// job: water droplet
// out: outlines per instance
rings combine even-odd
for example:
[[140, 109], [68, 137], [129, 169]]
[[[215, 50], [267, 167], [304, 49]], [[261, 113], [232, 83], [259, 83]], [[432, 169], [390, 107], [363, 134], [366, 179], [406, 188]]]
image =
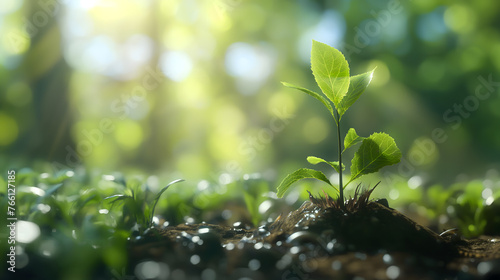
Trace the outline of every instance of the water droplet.
[[332, 264], [332, 269], [336, 270], [340, 270], [342, 266], [342, 263], [340, 261], [336, 260], [337, 261], [333, 261]]
[[493, 203], [495, 199], [491, 196], [487, 198], [485, 202], [486, 205], [489, 206]]
[[[40, 234], [40, 228], [34, 223], [26, 221], [18, 221], [15, 226], [11, 228], [11, 232], [10, 234], [11, 236], [16, 236], [16, 240], [17, 241], [23, 243], [30, 243], [36, 239]], [[12, 233], [13, 228], [14, 232]], [[16, 234], [16, 230], [17, 232], [17, 237]]]
[[273, 203], [269, 200], [267, 200], [263, 202], [259, 205], [258, 210], [260, 214], [264, 214], [265, 213], [271, 208], [272, 204]]
[[399, 267], [392, 265], [394, 266], [389, 266], [386, 271], [386, 273], [387, 277], [391, 279], [395, 279], [399, 277], [400, 273], [400, 269]]
[[203, 233], [207, 233], [211, 230], [208, 228], [199, 228], [198, 231], [198, 233], [203, 234]]
[[419, 175], [411, 177], [408, 181], [408, 185], [410, 189], [415, 189], [422, 185], [423, 180], [422, 179]]
[[206, 280], [215, 280], [217, 279], [217, 275], [215, 271], [209, 268], [203, 270], [201, 274], [201, 279]]
[[190, 217], [186, 217], [188, 216], [184, 217], [185, 223], [188, 224], [194, 224], [195, 222], [194, 218]]
[[337, 240], [333, 240], [329, 242], [326, 247], [328, 249], [326, 250], [332, 251], [335, 245], [336, 241]]
[[141, 263], [140, 263], [136, 266], [135, 271], [136, 276], [140, 279], [153, 279], [160, 278], [160, 276], [164, 276], [168, 274], [169, 270], [169, 268], [166, 264], [153, 261], [146, 261]]
[[49, 205], [45, 204], [38, 204], [37, 207], [38, 210], [44, 214], [48, 213], [51, 209], [51, 207]]
[[225, 247], [225, 248], [230, 251], [231, 249], [232, 251], [235, 247], [236, 246], [232, 243], [229, 243], [223, 246]]
[[253, 260], [250, 260], [248, 266], [250, 269], [255, 271], [259, 269], [261, 265], [259, 260], [255, 259], [251, 259]]
[[295, 254], [299, 253], [300, 249], [298, 246], [294, 246], [290, 248], [290, 252], [291, 254]]
[[292, 234], [287, 238], [286, 242], [295, 245], [301, 245], [307, 243], [311, 243], [315, 244], [319, 243], [318, 236], [315, 234], [311, 232], [307, 231], [299, 231]]
[[190, 259], [190, 262], [194, 265], [198, 265], [196, 264], [200, 263], [200, 257], [197, 255], [192, 255]]
[[392, 264], [393, 263], [393, 259], [391, 255], [387, 254], [384, 254], [383, 259], [384, 263], [388, 264]]
[[200, 181], [197, 185], [197, 189], [200, 191], [203, 191], [207, 189], [209, 186], [209, 182], [205, 180]]
[[395, 200], [397, 200], [399, 197], [399, 191], [395, 189], [392, 189], [389, 193], [389, 195], [390, 199]]
[[483, 199], [487, 199], [492, 196], [493, 193], [491, 189], [489, 188], [485, 188], [482, 192], [482, 197]]
[[114, 181], [115, 179], [116, 178], [112, 175], [103, 175], [102, 178], [103, 180], [110, 181]]
[[194, 243], [198, 243], [200, 241], [200, 237], [198, 236], [193, 236], [191, 239], [192, 242]]
[[355, 257], [361, 260], [366, 260], [367, 256], [366, 254], [357, 252], [356, 254], [355, 252]]
[[222, 211], [221, 215], [223, 219], [228, 220], [230, 217], [231, 219], [232, 213], [232, 211], [227, 209], [223, 211]]
[[271, 233], [264, 227], [266, 226], [262, 226], [261, 228], [260, 226], [258, 230], [254, 232], [254, 236], [257, 237], [266, 237], [270, 235]]
[[492, 263], [490, 262], [482, 262], [478, 264], [477, 269], [477, 270], [480, 275], [484, 275], [491, 271], [493, 267]]

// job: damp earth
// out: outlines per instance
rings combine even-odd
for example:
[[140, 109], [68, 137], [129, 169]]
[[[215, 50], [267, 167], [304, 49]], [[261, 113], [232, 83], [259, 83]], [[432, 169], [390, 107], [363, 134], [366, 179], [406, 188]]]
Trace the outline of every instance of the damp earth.
[[258, 228], [252, 228], [239, 221], [230, 226], [217, 224], [197, 223], [151, 227], [142, 234], [130, 238], [127, 275], [135, 275], [141, 279], [275, 279], [429, 279], [500, 279], [500, 236], [483, 236], [473, 239], [464, 239], [458, 232], [451, 230], [439, 234], [415, 222], [389, 206], [386, 199], [368, 201], [369, 193], [365, 198], [354, 202], [349, 210], [329, 205], [327, 200], [313, 197], [296, 210]]

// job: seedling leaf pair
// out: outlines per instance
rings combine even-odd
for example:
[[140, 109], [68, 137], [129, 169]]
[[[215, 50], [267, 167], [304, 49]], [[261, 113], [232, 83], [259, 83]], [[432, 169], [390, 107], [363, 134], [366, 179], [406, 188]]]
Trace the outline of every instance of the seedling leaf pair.
[[317, 157], [307, 157], [308, 162], [312, 164], [325, 163], [329, 165], [338, 172], [340, 185], [338, 189], [332, 185], [324, 173], [312, 169], [302, 168], [287, 176], [278, 187], [278, 197], [282, 197], [291, 184], [299, 180], [307, 178], [314, 178], [325, 182], [340, 192], [339, 200], [343, 201], [343, 195], [342, 172], [345, 168], [342, 162], [342, 153], [357, 144], [361, 143], [352, 160], [350, 169], [351, 177], [346, 185], [363, 175], [378, 171], [382, 167], [400, 162], [401, 152], [397, 147], [393, 138], [384, 133], [375, 133], [366, 138], [359, 136], [353, 128], [349, 129], [344, 141], [344, 148], [342, 149], [340, 130], [340, 122], [342, 117], [361, 95], [371, 82], [374, 70], [358, 75], [350, 77], [350, 71], [349, 66], [342, 53], [334, 48], [319, 42], [313, 41], [311, 57], [311, 68], [316, 81], [324, 96], [305, 88], [288, 83], [282, 82], [285, 86], [302, 91], [318, 100], [325, 106], [332, 116], [337, 127], [338, 137], [338, 161], [330, 161]]

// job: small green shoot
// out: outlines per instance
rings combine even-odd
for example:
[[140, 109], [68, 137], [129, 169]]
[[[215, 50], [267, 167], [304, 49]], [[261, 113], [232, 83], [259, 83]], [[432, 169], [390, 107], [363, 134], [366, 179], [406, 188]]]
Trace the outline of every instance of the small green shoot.
[[[318, 157], [311, 156], [306, 159], [312, 164], [325, 163], [329, 165], [339, 173], [339, 188], [335, 187], [322, 172], [312, 169], [302, 168], [288, 175], [277, 188], [277, 196], [282, 197], [292, 183], [307, 178], [314, 178], [327, 183], [339, 192], [339, 200], [345, 211], [344, 198], [344, 189], [348, 184], [364, 175], [378, 171], [382, 167], [398, 163], [401, 158], [401, 153], [392, 137], [385, 133], [374, 133], [368, 137], [360, 137], [353, 128], [350, 128], [344, 140], [344, 144], [342, 149], [340, 123], [343, 116], [370, 84], [374, 70], [351, 77], [349, 66], [342, 53], [336, 49], [320, 42], [313, 41], [311, 56], [311, 66], [314, 77], [324, 96], [308, 89], [283, 82], [285, 86], [302, 91], [318, 100], [327, 108], [334, 120], [337, 127], [338, 145], [338, 161], [328, 161]], [[350, 170], [352, 178], [343, 186], [342, 173], [345, 169], [342, 159], [343, 152], [360, 143], [361, 143], [352, 160]]]
[[111, 205], [113, 205], [118, 202], [124, 202], [122, 218], [118, 227], [123, 228], [131, 228], [136, 224], [143, 230], [152, 226], [153, 224], [154, 212], [157, 204], [162, 194], [173, 184], [184, 181], [181, 179], [177, 179], [168, 184], [157, 193], [153, 199], [151, 208], [148, 204], [145, 197], [139, 198], [138, 195], [138, 191], [134, 192], [133, 188], [129, 189], [129, 194], [120, 194], [109, 196], [104, 199], [106, 201], [110, 201]]

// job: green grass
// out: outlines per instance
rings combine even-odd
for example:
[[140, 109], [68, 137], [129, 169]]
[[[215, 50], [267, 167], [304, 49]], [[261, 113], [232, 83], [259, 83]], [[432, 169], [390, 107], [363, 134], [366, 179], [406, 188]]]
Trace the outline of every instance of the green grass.
[[[30, 238], [28, 232], [40, 232], [32, 240], [16, 243], [23, 250], [18, 255], [18, 266], [22, 266], [23, 254], [28, 257], [30, 270], [51, 279], [92, 279], [96, 275], [110, 275], [122, 271], [127, 264], [127, 245], [131, 236], [139, 234], [150, 226], [159, 226], [157, 217], [163, 217], [170, 226], [186, 222], [187, 216], [197, 223], [207, 220], [210, 215], [224, 211], [229, 203], [239, 205], [249, 213], [254, 226], [259, 226], [269, 218], [275, 218], [281, 213], [297, 208], [307, 197], [306, 190], [319, 193], [322, 184], [303, 184], [287, 194], [284, 199], [279, 199], [270, 191], [275, 189], [273, 183], [256, 176], [249, 176], [222, 186], [216, 182], [181, 182], [172, 178], [154, 178], [144, 175], [103, 174], [81, 170], [75, 173], [66, 171], [50, 174], [22, 168], [16, 172], [16, 208], [18, 221], [26, 221], [17, 231], [21, 238]], [[392, 207], [406, 206], [413, 204], [425, 206], [427, 218], [434, 221], [444, 214], [451, 219], [448, 223], [460, 228], [466, 236], [474, 236], [482, 233], [484, 229], [497, 227], [500, 222], [491, 217], [492, 210], [498, 208], [500, 193], [500, 183], [495, 181], [485, 194], [482, 181], [456, 184], [447, 188], [439, 185], [427, 187], [409, 188], [407, 182], [403, 178], [389, 188], [379, 190], [374, 197], [389, 197], [395, 189], [398, 193], [397, 199], [389, 200]], [[2, 192], [0, 198], [1, 209], [7, 209], [8, 201], [6, 193]], [[6, 211], [0, 211], [0, 218], [7, 220]], [[8, 248], [6, 243], [2, 243], [0, 248], [6, 252]], [[6, 240], [8, 233], [2, 230], [2, 240]], [[7, 182], [4, 174], [0, 183]], [[2, 269], [7, 270], [4, 262]], [[379, 181], [378, 177], [371, 180]]]

